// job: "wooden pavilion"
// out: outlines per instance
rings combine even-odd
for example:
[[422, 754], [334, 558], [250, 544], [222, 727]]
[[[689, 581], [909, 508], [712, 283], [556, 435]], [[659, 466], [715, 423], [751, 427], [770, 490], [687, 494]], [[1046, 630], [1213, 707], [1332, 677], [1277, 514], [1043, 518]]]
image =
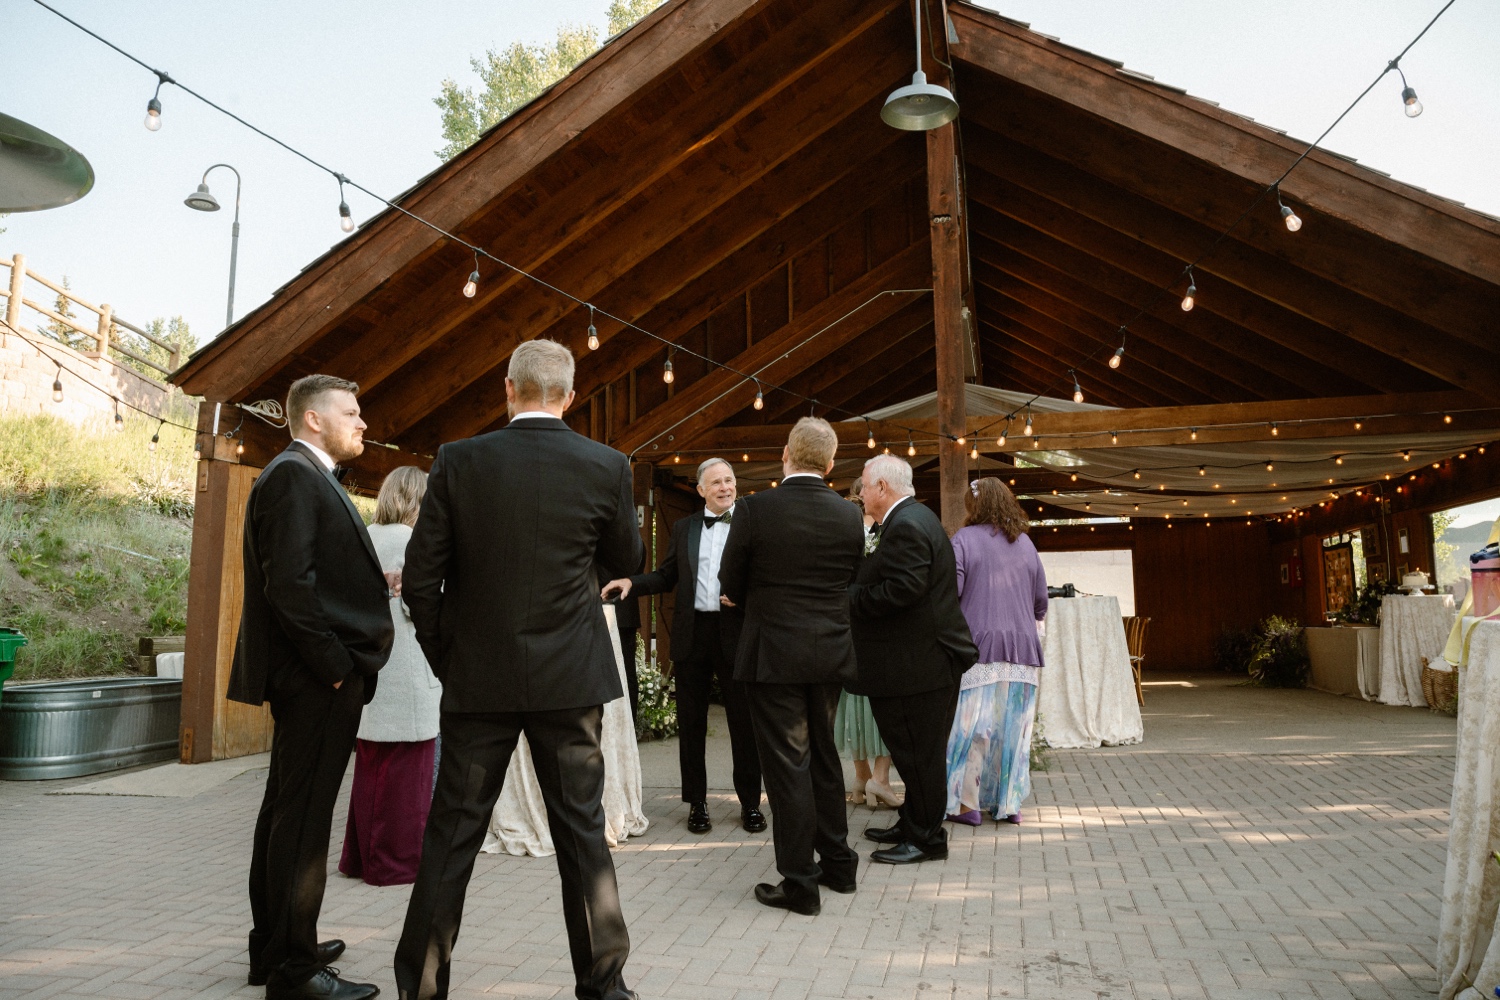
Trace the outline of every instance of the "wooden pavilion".
[[[393, 210], [376, 215], [195, 356], [172, 379], [203, 398], [183, 718], [183, 760], [204, 760], [264, 749], [269, 725], [263, 713], [223, 701], [238, 620], [242, 507], [255, 476], [287, 437], [232, 404], [282, 398], [295, 377], [323, 371], [358, 380], [372, 446], [353, 468], [355, 488], [371, 492], [395, 465], [424, 464], [441, 443], [503, 426], [505, 362], [516, 343], [545, 336], [571, 346], [579, 360], [573, 427], [632, 455], [647, 536], [690, 508], [689, 478], [702, 457], [723, 454], [741, 467], [742, 489], [769, 488], [790, 422], [812, 410], [847, 430], [835, 486], [855, 475], [872, 442], [918, 456], [920, 494], [960, 524], [962, 491], [977, 470], [1011, 479], [1037, 518], [1039, 547], [1133, 549], [1138, 613], [1152, 616], [1155, 666], [1202, 666], [1217, 630], [1279, 612], [1321, 622], [1320, 536], [1355, 529], [1418, 539], [1409, 564], [1432, 569], [1426, 510], [1500, 493], [1500, 455], [1475, 448], [1500, 434], [1494, 319], [1500, 312], [1500, 222], [1329, 152], [1313, 152], [1278, 192], [1305, 224], [1292, 234], [1268, 197], [1195, 269], [1196, 308], [1181, 309], [1182, 288], [1158, 295], [1304, 151], [1307, 143], [961, 0], [921, 0], [934, 30], [923, 56], [928, 77], [954, 90], [960, 119], [930, 132], [901, 132], [881, 122], [881, 104], [914, 70], [911, 0], [671, 0], [399, 198], [401, 206], [682, 349], [594, 315], [600, 347], [587, 347], [590, 310], [515, 272], [484, 261], [476, 296], [459, 291], [476, 263], [469, 251]], [[1276, 568], [1299, 557], [1308, 565], [1305, 587], [1282, 586]], [[1106, 366], [1124, 340], [1123, 365]]]

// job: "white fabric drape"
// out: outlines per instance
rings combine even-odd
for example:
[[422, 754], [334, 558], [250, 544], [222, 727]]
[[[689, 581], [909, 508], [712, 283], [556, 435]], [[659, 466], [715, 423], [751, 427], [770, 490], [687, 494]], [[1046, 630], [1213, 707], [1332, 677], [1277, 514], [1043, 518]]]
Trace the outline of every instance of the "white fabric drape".
[[1040, 672], [1038, 708], [1047, 745], [1059, 748], [1089, 748], [1142, 743], [1144, 733], [1118, 600], [1114, 597], [1077, 597], [1050, 600], [1043, 643], [1044, 665]]
[[[1500, 868], [1490, 853], [1500, 841], [1500, 622], [1481, 622], [1472, 635], [1469, 666], [1459, 669], [1460, 691], [1456, 757], [1447, 854], [1438, 939], [1437, 968], [1441, 1000], [1450, 1000], [1462, 993], [1469, 1000], [1490, 996], [1500, 979], [1500, 944], [1496, 938], [1496, 917], [1500, 904]], [[1465, 629], [1474, 620], [1464, 618]], [[1480, 992], [1467, 988], [1471, 982]]]
[[1388, 705], [1428, 707], [1421, 685], [1422, 658], [1440, 659], [1456, 614], [1452, 595], [1389, 595], [1382, 601], [1379, 701]]
[[[627, 695], [605, 704], [603, 712], [601, 746], [605, 767], [605, 784], [603, 796], [607, 843], [613, 849], [632, 836], [641, 836], [650, 826], [643, 810], [641, 771], [633, 720]], [[496, 804], [482, 851], [546, 858], [555, 854], [544, 803], [527, 742], [523, 734], [511, 760], [500, 799]], [[612, 606], [603, 606], [623, 690], [629, 690]]]

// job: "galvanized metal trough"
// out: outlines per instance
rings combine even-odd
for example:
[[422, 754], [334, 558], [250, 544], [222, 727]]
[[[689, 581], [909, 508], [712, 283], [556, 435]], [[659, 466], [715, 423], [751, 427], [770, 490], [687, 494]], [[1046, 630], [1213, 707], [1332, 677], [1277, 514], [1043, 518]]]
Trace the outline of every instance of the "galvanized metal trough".
[[29, 780], [74, 777], [177, 757], [182, 683], [179, 679], [147, 677], [119, 677], [27, 683], [6, 686], [0, 705], [0, 780]]

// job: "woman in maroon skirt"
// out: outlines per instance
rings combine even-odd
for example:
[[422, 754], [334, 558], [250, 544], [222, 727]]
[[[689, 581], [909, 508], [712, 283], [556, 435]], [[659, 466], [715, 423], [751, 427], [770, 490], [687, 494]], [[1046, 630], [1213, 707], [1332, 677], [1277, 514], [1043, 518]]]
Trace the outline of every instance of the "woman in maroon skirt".
[[[416, 879], [423, 835], [431, 801], [442, 689], [415, 640], [414, 627], [400, 597], [390, 601], [396, 637], [390, 658], [380, 672], [375, 697], [364, 709], [357, 737], [355, 766], [346, 836], [338, 870], [376, 886], [412, 884]], [[399, 467], [388, 475], [378, 495], [376, 515], [368, 530], [385, 573], [402, 571], [405, 553], [426, 487], [426, 474], [416, 467]]]

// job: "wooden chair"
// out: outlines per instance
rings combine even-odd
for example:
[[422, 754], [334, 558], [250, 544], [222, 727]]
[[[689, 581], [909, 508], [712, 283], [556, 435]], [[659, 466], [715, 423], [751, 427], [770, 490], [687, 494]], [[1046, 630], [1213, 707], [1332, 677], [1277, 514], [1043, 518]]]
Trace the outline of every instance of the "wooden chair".
[[1147, 617], [1132, 616], [1123, 618], [1129, 656], [1134, 678], [1135, 688], [1139, 705], [1144, 707], [1144, 698], [1142, 684], [1142, 666], [1147, 632], [1151, 619]]

